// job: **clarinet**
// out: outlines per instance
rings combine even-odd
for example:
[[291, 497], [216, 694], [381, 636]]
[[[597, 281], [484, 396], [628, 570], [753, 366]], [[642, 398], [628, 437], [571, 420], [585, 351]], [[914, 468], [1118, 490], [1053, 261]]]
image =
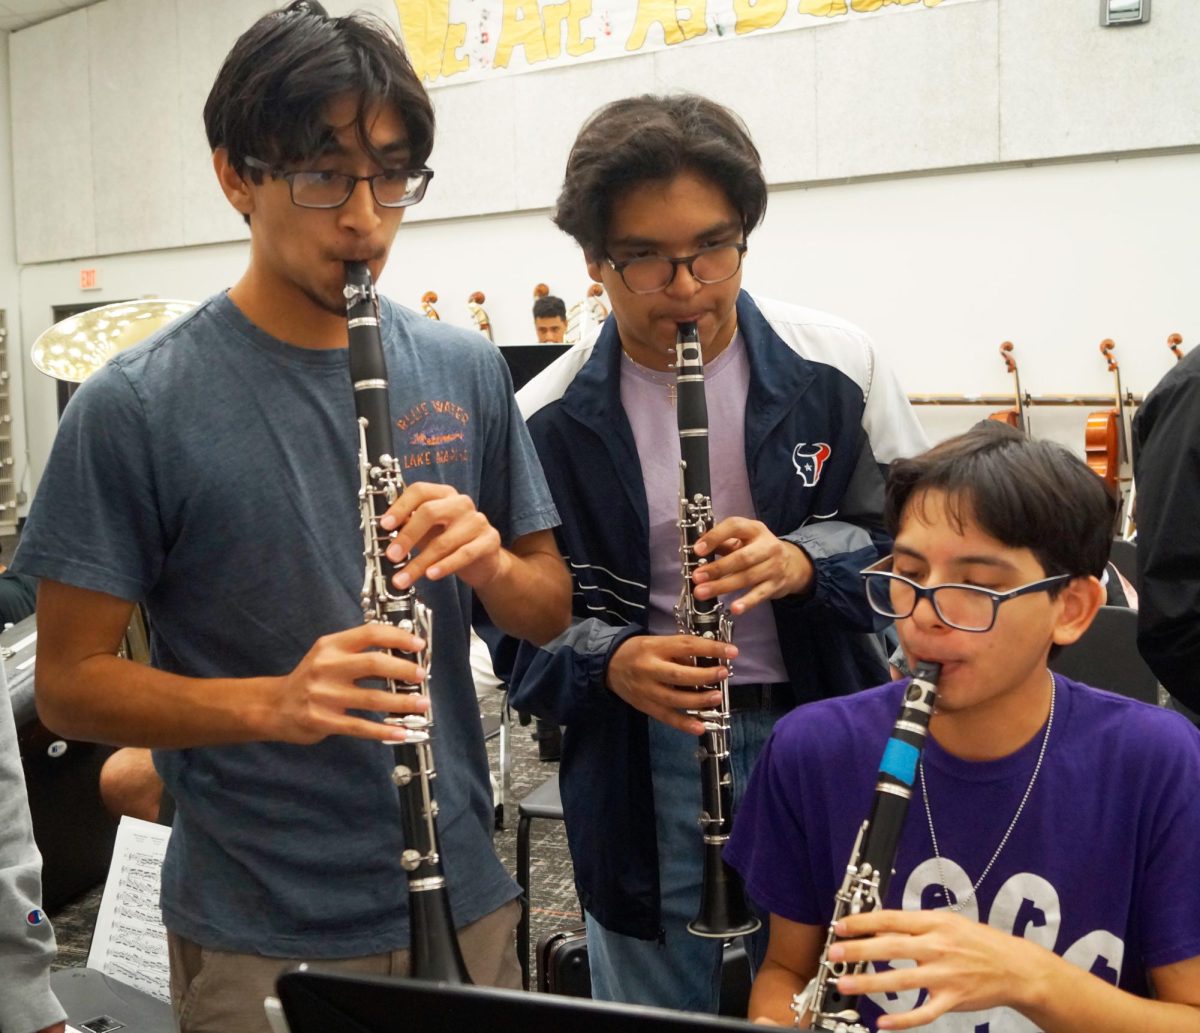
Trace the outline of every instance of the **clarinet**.
[[815, 976], [801, 994], [794, 995], [792, 1007], [798, 1026], [809, 1013], [812, 1030], [833, 1033], [868, 1033], [868, 1029], [861, 1021], [857, 996], [843, 995], [837, 991], [836, 980], [843, 975], [858, 975], [866, 969], [866, 963], [830, 962], [829, 949], [840, 940], [834, 931], [834, 924], [847, 915], [882, 909], [893, 872], [893, 868], [918, 766], [934, 708], [941, 665], [936, 663], [919, 663], [905, 692], [904, 702], [882, 757], [870, 816], [860, 827], [841, 887], [836, 895], [834, 912]]
[[[695, 544], [713, 525], [708, 443], [708, 423], [701, 347], [696, 323], [683, 323], [678, 326], [676, 344], [676, 376], [677, 414], [681, 449], [679, 522], [682, 590], [674, 611], [679, 632], [725, 643], [732, 642], [733, 619], [716, 597], [700, 600], [694, 597], [693, 573], [708, 561], [695, 555]], [[699, 819], [704, 845], [703, 879], [700, 911], [687, 928], [695, 935], [720, 939], [755, 932], [762, 924], [747, 905], [740, 875], [723, 860], [722, 851], [732, 830], [733, 780], [730, 758], [730, 710], [728, 676], [719, 683], [721, 702], [716, 709], [688, 710], [705, 725], [697, 753], [700, 762], [703, 808]], [[697, 657], [694, 661], [697, 667], [718, 666], [717, 658]]]
[[[386, 369], [379, 326], [379, 303], [367, 265], [350, 261], [345, 267], [350, 370], [359, 432], [360, 506], [365, 565], [361, 601], [365, 623], [389, 623], [419, 636], [426, 643], [420, 653], [392, 652], [429, 672], [433, 613], [418, 598], [414, 588], [396, 591], [391, 578], [408, 563], [392, 564], [384, 553], [393, 535], [383, 531], [378, 522], [405, 488], [398, 460], [394, 457]], [[431, 744], [432, 708], [423, 715], [392, 716], [384, 720], [405, 730], [403, 740], [392, 744], [396, 762], [391, 778], [398, 789], [405, 846], [399, 862], [407, 874], [410, 924], [411, 975], [416, 978], [458, 984], [470, 983], [455, 931], [441, 863], [436, 823], [437, 807], [432, 788], [435, 772]], [[421, 693], [431, 702], [428, 687], [387, 678], [388, 692]]]

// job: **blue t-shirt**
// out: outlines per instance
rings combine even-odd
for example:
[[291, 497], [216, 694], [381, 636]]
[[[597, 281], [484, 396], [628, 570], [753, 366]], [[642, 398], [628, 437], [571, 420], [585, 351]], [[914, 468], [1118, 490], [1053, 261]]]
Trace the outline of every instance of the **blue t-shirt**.
[[[1058, 678], [1055, 716], [1040, 774], [1010, 838], [964, 915], [1028, 938], [1122, 989], [1148, 997], [1146, 970], [1200, 955], [1200, 896], [1194, 891], [1200, 856], [1200, 732], [1179, 715]], [[869, 814], [881, 756], [901, 706], [902, 682], [801, 707], [779, 720], [748, 785], [725, 856], [744, 875], [750, 895], [771, 912], [801, 924], [828, 925], [859, 827]], [[1032, 775], [1043, 737], [1040, 733], [1021, 749], [999, 760], [972, 763], [949, 755], [930, 736], [924, 754], [928, 793], [952, 904], [967, 898], [1009, 826]], [[909, 910], [941, 908], [945, 903], [918, 781], [906, 818], [885, 906]], [[1009, 1008], [945, 1015], [922, 1029], [951, 1033], [1027, 1033], [1034, 1025]], [[861, 998], [862, 1010], [872, 1029], [880, 1011], [899, 1012], [914, 1009], [923, 991]]]
[[[346, 350], [306, 350], [274, 339], [250, 323], [226, 296], [220, 294], [145, 343], [117, 356], [83, 385], [66, 410], [15, 561], [22, 571], [147, 604], [154, 666], [194, 677], [248, 677], [287, 674], [322, 635], [362, 624], [359, 596], [364, 572], [358, 501], [358, 432]], [[389, 782], [393, 752], [385, 745], [339, 736], [311, 746], [266, 742], [156, 752], [156, 765], [178, 804], [163, 876], [162, 911], [167, 928], [207, 947], [285, 957], [346, 957], [402, 948], [408, 943], [406, 879], [398, 861], [402, 846], [397, 789]], [[479, 335], [431, 321], [383, 300], [382, 323], [396, 451], [406, 482], [440, 481], [473, 498], [506, 543], [557, 523], [557, 515], [518, 410], [500, 352]], [[452, 578], [418, 583], [418, 594], [433, 610], [431, 685], [442, 857], [456, 925], [475, 921], [519, 892], [491, 847], [492, 805], [479, 713], [468, 662], [472, 593]]]

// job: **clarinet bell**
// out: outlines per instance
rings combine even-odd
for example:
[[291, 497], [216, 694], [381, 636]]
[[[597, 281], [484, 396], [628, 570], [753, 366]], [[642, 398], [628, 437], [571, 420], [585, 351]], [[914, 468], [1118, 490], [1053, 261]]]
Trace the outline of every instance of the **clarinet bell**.
[[700, 913], [688, 926], [689, 932], [698, 936], [720, 939], [753, 933], [761, 927], [761, 921], [751, 910], [746, 900], [740, 876], [722, 858], [720, 845], [711, 844], [705, 846], [703, 883]]

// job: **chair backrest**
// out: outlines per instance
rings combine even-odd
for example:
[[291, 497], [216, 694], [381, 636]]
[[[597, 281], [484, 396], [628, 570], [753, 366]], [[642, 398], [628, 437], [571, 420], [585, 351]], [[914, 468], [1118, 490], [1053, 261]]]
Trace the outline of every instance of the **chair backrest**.
[[1136, 556], [1136, 542], [1127, 539], [1117, 538], [1112, 541], [1110, 553], [1110, 560], [1127, 580], [1136, 587], [1137, 581]]
[[1157, 679], [1137, 650], [1137, 613], [1125, 607], [1103, 606], [1099, 610], [1092, 624], [1078, 641], [1064, 648], [1049, 664], [1052, 669], [1077, 681], [1155, 705], [1159, 703]]

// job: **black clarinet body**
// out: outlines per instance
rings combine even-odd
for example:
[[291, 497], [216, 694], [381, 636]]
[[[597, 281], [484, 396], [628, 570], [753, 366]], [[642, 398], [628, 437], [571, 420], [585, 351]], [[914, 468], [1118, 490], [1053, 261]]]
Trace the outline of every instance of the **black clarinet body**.
[[[415, 589], [395, 590], [391, 577], [407, 563], [393, 564], [384, 553], [392, 537], [378, 522], [405, 488], [398, 461], [394, 455], [387, 375], [379, 323], [379, 305], [370, 273], [365, 263], [351, 262], [345, 266], [350, 375], [353, 385], [360, 444], [360, 478], [359, 499], [364, 549], [365, 571], [361, 599], [365, 622], [389, 623], [418, 635], [426, 644], [420, 654], [398, 652], [394, 655], [419, 664], [428, 674], [425, 686], [387, 679], [386, 689], [393, 692], [428, 694], [428, 675], [431, 669], [432, 613], [418, 598]], [[407, 875], [410, 925], [411, 975], [415, 978], [461, 984], [470, 983], [455, 931], [440, 857], [433, 783], [436, 776], [431, 737], [433, 722], [432, 707], [423, 715], [394, 716], [385, 720], [404, 729], [404, 739], [393, 744], [395, 762], [392, 777], [399, 794], [404, 844], [400, 862]]]
[[839, 939], [833, 925], [845, 916], [882, 909], [887, 893], [918, 767], [936, 700], [940, 663], [920, 663], [906, 688], [904, 701], [881, 760], [871, 811], [859, 830], [841, 888], [836, 895], [834, 912], [816, 974], [803, 993], [795, 996], [793, 1007], [798, 1025], [809, 1014], [810, 1030], [825, 1033], [869, 1033], [861, 1020], [857, 996], [842, 995], [835, 984], [840, 976], [858, 974], [866, 969], [865, 963], [830, 962], [829, 950]]
[[[681, 450], [681, 479], [679, 520], [682, 591], [674, 612], [680, 633], [728, 643], [732, 640], [733, 621], [717, 598], [695, 599], [693, 575], [708, 559], [695, 556], [695, 543], [714, 525], [708, 443], [708, 424], [701, 346], [696, 323], [685, 323], [678, 326], [675, 361], [677, 416]], [[747, 905], [741, 878], [724, 860], [721, 853], [732, 831], [733, 781], [730, 753], [730, 718], [729, 677], [720, 681], [721, 702], [718, 707], [688, 711], [705, 725], [697, 753], [701, 765], [702, 811], [700, 817], [704, 852], [702, 893], [699, 915], [688, 926], [690, 932], [702, 937], [722, 938], [754, 932], [762, 924]], [[698, 656], [694, 662], [701, 667], [718, 666], [718, 659]]]

